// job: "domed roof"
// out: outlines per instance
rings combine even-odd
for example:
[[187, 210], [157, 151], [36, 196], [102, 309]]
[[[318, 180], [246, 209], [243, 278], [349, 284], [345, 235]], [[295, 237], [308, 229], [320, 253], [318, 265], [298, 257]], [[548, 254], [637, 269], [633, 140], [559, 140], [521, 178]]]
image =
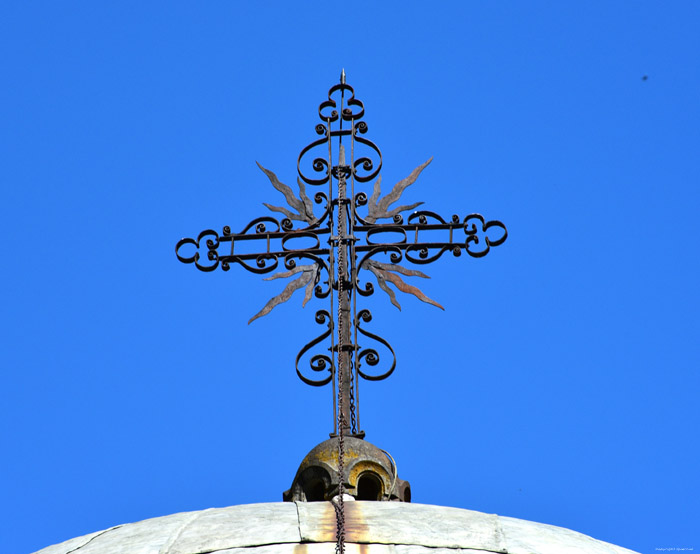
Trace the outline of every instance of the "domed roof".
[[[177, 514], [114, 527], [43, 549], [35, 554], [277, 554], [317, 554], [334, 552], [336, 516], [331, 501], [317, 502], [292, 502], [243, 505]], [[471, 554], [499, 553], [519, 554], [636, 554], [631, 551], [564, 528], [457, 508], [394, 502], [353, 501], [345, 503], [346, 533], [346, 549], [349, 554], [419, 554], [448, 553]]]

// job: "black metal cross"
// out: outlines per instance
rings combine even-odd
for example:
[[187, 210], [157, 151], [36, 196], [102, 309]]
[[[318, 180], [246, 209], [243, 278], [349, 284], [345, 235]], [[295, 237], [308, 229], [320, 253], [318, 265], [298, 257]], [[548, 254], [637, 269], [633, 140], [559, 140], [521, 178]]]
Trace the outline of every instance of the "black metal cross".
[[[463, 251], [475, 258], [482, 257], [507, 239], [507, 230], [499, 220], [486, 221], [479, 213], [461, 218], [454, 214], [448, 221], [430, 211], [415, 211], [404, 221], [402, 213], [417, 208], [422, 202], [390, 208], [416, 179], [432, 158], [414, 169], [409, 176], [395, 184], [388, 194], [381, 196], [381, 177], [382, 157], [378, 147], [364, 136], [367, 131], [363, 103], [355, 98], [353, 88], [346, 84], [343, 71], [340, 83], [330, 88], [327, 99], [319, 105], [320, 124], [314, 129], [320, 137], [302, 149], [297, 162], [298, 195], [272, 172], [258, 164], [273, 186], [284, 195], [289, 208], [264, 204], [269, 210], [284, 215], [282, 219], [266, 216], [254, 219], [240, 233], [232, 233], [230, 226], [225, 226], [221, 235], [210, 229], [201, 232], [196, 239], [184, 238], [176, 244], [176, 255], [182, 263], [193, 263], [201, 271], [228, 270], [233, 263], [255, 273], [264, 274], [276, 271], [281, 261], [285, 269], [267, 279], [295, 277], [280, 294], [272, 298], [249, 322], [267, 314], [299, 289], [305, 288], [304, 305], [313, 297], [329, 299], [329, 310], [317, 310], [315, 320], [327, 329], [301, 349], [296, 359], [296, 371], [302, 381], [313, 386], [332, 384], [334, 422], [334, 433], [360, 436], [358, 391], [359, 379], [380, 380], [387, 378], [396, 368], [396, 355], [387, 341], [362, 327], [373, 319], [369, 310], [357, 308], [358, 296], [368, 296], [374, 293], [373, 283], [362, 280], [371, 275], [396, 307], [401, 308], [389, 283], [398, 289], [442, 309], [440, 305], [403, 280], [401, 276], [428, 277], [424, 273], [398, 264], [403, 261], [418, 264], [429, 264], [448, 252], [459, 257]], [[376, 179], [371, 195], [356, 190], [355, 186]], [[378, 370], [381, 359], [377, 344], [390, 353], [390, 362]], [[307, 185], [328, 187], [309, 198], [306, 189]], [[244, 252], [249, 240], [262, 247], [256, 252]], [[311, 374], [304, 374], [300, 368], [301, 359], [307, 360]], [[201, 256], [200, 249], [205, 245], [207, 255]], [[376, 223], [381, 219], [390, 219], [388, 223]], [[314, 212], [314, 203], [321, 207]], [[323, 347], [328, 338], [330, 346]]]

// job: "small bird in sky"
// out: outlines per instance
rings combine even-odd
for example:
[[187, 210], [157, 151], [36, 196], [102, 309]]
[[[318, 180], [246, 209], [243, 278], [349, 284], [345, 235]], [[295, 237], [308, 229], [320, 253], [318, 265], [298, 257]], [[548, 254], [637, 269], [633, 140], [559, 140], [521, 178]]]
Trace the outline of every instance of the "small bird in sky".
[[643, 81], [647, 81], [648, 79], [648, 75], [643, 75], [641, 79]]

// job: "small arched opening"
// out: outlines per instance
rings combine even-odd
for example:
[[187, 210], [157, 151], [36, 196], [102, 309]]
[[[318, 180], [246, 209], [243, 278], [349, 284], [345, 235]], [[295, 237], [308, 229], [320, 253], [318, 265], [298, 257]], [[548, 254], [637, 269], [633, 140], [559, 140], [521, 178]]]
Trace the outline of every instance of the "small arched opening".
[[304, 492], [307, 502], [316, 502], [325, 500], [325, 485], [323, 480], [319, 478], [311, 480], [304, 484]]
[[357, 493], [356, 500], [375, 501], [381, 500], [382, 494], [382, 485], [380, 479], [372, 473], [364, 473], [358, 478], [357, 487]]

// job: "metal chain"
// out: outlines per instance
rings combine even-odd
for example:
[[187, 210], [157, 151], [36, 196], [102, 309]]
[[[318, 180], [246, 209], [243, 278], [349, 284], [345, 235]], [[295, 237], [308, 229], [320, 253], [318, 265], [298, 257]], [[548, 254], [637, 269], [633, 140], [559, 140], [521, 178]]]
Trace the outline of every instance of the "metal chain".
[[356, 412], [355, 405], [354, 387], [355, 385], [354, 372], [351, 368], [350, 375], [349, 398], [350, 409], [351, 431], [353, 434], [357, 432]]
[[[338, 449], [339, 453], [338, 470], [339, 483], [337, 501], [334, 505], [336, 516], [336, 554], [345, 554], [345, 524], [344, 501], [343, 497], [345, 493], [343, 474], [344, 476], [344, 446], [343, 435], [341, 431], [338, 436]], [[339, 418], [339, 429], [344, 423], [344, 418], [341, 411]]]
[[[335, 506], [337, 526], [336, 537], [336, 554], [345, 554], [345, 543], [344, 484], [344, 439], [345, 417], [343, 410], [343, 398], [344, 386], [343, 373], [344, 369], [343, 318], [342, 310], [343, 284], [345, 276], [340, 273], [344, 265], [345, 251], [342, 239], [345, 235], [345, 229], [343, 229], [344, 217], [339, 213], [338, 222], [338, 331], [338, 464], [338, 494]], [[339, 189], [344, 188], [344, 176], [339, 172]], [[339, 200], [338, 205], [339, 210], [345, 210], [343, 205]], [[344, 190], [342, 190], [339, 199], [344, 196]], [[344, 162], [342, 152], [340, 163]]]

